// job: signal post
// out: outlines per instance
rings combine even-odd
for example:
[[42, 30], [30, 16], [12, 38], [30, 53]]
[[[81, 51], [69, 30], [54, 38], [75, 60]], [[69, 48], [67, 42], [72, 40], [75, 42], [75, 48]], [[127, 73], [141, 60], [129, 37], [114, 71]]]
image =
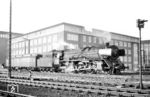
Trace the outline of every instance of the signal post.
[[137, 26], [139, 29], [139, 65], [140, 69], [139, 73], [140, 77], [140, 89], [143, 89], [142, 76], [142, 62], [141, 58], [142, 60], [141, 49], [141, 29], [144, 28], [144, 23], [148, 21], [149, 20], [144, 20], [138, 19], [137, 22]]

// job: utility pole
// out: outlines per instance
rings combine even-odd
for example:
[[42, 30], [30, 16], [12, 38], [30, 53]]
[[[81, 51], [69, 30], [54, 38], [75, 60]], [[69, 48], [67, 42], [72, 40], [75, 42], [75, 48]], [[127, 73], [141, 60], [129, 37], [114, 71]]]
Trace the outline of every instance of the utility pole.
[[11, 43], [12, 33], [11, 28], [12, 30], [12, 0], [10, 0], [10, 10], [9, 23], [9, 61], [8, 59], [9, 63], [8, 61], [9, 66], [8, 70], [9, 68], [8, 73], [8, 78], [11, 78]]
[[140, 77], [140, 89], [143, 89], [142, 76], [142, 62], [141, 58], [142, 60], [141, 51], [141, 29], [144, 28], [144, 23], [148, 21], [149, 20], [144, 20], [138, 19], [137, 22], [137, 26], [139, 29], [139, 60], [140, 72], [139, 71]]

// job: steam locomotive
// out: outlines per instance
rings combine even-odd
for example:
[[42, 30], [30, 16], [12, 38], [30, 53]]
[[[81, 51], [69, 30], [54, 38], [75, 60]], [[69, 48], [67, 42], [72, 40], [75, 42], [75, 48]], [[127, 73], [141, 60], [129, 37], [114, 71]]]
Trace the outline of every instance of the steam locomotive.
[[109, 74], [120, 74], [121, 72], [121, 71], [125, 70], [125, 66], [124, 65], [119, 59], [120, 56], [125, 56], [125, 50], [123, 49], [119, 49], [117, 46], [113, 45], [106, 45], [106, 47], [105, 48], [99, 47], [86, 47], [82, 49], [70, 50], [54, 50], [48, 53], [44, 54], [38, 54], [34, 56], [30, 56], [28, 59], [27, 55], [23, 60], [25, 60], [25, 62], [21, 61], [21, 58], [17, 60], [12, 62], [12, 68], [23, 69], [27, 69], [43, 71], [60, 72], [65, 72], [84, 73], [99, 73], [101, 72]]
[[106, 46], [106, 48], [101, 49], [97, 47], [86, 47], [81, 50], [60, 50], [62, 51], [53, 50], [51, 53], [43, 55], [38, 55], [37, 58], [37, 68], [45, 70], [47, 69], [48, 70], [56, 72], [66, 72], [83, 73], [96, 73], [103, 72], [109, 74], [120, 74], [121, 72], [121, 71], [125, 70], [125, 66], [124, 65], [119, 59], [120, 56], [125, 56], [125, 50], [123, 49], [119, 49], [117, 46], [113, 45], [109, 45], [111, 46]]

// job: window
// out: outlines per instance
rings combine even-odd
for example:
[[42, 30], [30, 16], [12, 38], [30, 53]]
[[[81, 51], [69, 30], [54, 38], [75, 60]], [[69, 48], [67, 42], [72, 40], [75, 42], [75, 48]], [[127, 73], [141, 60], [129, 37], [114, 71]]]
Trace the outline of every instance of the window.
[[40, 53], [42, 52], [42, 47], [38, 47], [38, 51], [37, 49], [38, 53]]
[[13, 46], [14, 50], [16, 48], [16, 44], [14, 42]]
[[42, 42], [42, 39], [40, 37], [38, 40], [38, 44], [39, 46]]
[[19, 43], [19, 48], [21, 48], [21, 44], [22, 45], [20, 41]]
[[3, 38], [3, 34], [0, 34], [0, 37]]
[[128, 54], [131, 54], [131, 50], [128, 50]]
[[128, 43], [128, 47], [131, 47], [131, 43]]
[[43, 37], [43, 43], [44, 45], [47, 41], [46, 42], [46, 37]]
[[86, 42], [86, 36], [83, 36], [83, 42]]
[[103, 39], [101, 38], [99, 38], [99, 44], [103, 44]]
[[72, 34], [68, 33], [67, 36], [67, 40], [76, 41], [78, 41], [78, 35], [76, 34]]
[[15, 53], [15, 55], [18, 55], [18, 50], [16, 50]]
[[25, 47], [25, 42], [22, 42], [22, 47]]
[[12, 43], [12, 49], [16, 48], [15, 47], [14, 43], [13, 45]]
[[126, 48], [125, 50], [125, 54], [128, 54], [128, 50]]
[[30, 51], [30, 53], [33, 53], [33, 48], [31, 48]]
[[12, 53], [13, 56], [15, 51], [16, 50], [12, 50], [11, 54]]
[[93, 43], [96, 43], [97, 38], [95, 37], [93, 37]]
[[52, 46], [50, 45], [48, 45], [48, 51], [51, 51], [52, 50]]
[[22, 49], [19, 50], [19, 55], [23, 54], [22, 53]]
[[43, 45], [43, 52], [46, 52], [47, 50], [46, 44], [44, 47]]
[[5, 33], [3, 37], [6, 38], [6, 37]]
[[118, 41], [115, 41], [115, 45], [118, 46]]
[[15, 48], [18, 48], [18, 43], [16, 43], [15, 46]]
[[53, 42], [57, 42], [58, 41], [57, 34], [56, 34], [52, 36], [52, 40]]
[[18, 43], [16, 43], [15, 46], [15, 48], [18, 48]]
[[33, 45], [37, 45], [37, 39], [32, 40], [34, 41]]
[[25, 51], [26, 55], [27, 54], [29, 53], [29, 49], [26, 48]]
[[21, 51], [21, 54], [25, 54], [25, 50], [23, 48]]
[[124, 56], [124, 62], [127, 62], [127, 56]]
[[12, 54], [13, 55], [15, 55], [15, 49]]
[[124, 47], [127, 47], [127, 42], [124, 42]]
[[131, 58], [132, 57], [128, 56], [128, 62], [131, 62]]
[[33, 49], [33, 53], [37, 53], [37, 47], [36, 47], [34, 48]]
[[26, 41], [25, 43], [25, 47], [28, 47], [28, 43], [30, 42]]
[[23, 46], [23, 42], [19, 42], [21, 43], [21, 49]]
[[35, 53], [35, 48], [33, 48], [32, 51], [32, 53]]
[[91, 43], [92, 41], [92, 37], [90, 35], [88, 38], [88, 42]]
[[119, 46], [123, 46], [123, 42], [121, 40], [119, 43]]
[[6, 35], [6, 38], [9, 38], [9, 35]]
[[51, 36], [48, 36], [48, 43], [51, 43]]
[[30, 41], [30, 46], [33, 46], [33, 40]]

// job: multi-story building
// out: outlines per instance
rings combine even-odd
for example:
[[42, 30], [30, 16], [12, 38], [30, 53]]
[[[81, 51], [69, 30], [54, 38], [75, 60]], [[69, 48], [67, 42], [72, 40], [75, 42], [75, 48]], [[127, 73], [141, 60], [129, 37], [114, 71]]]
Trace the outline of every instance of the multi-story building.
[[[8, 45], [9, 33], [8, 32], [0, 31], [0, 64], [5, 64], [6, 63], [6, 59], [7, 55]], [[13, 33], [12, 32], [12, 37], [14, 37], [22, 35], [23, 34]]]
[[92, 31], [86, 31], [86, 30], [83, 26], [66, 23], [61, 23], [56, 25], [45, 28], [35, 31], [28, 33], [20, 37], [13, 38], [12, 43], [12, 63], [14, 62], [16, 63], [20, 61], [22, 61], [23, 64], [26, 64], [26, 62], [30, 62], [31, 64], [34, 60], [33, 57], [37, 54], [47, 53], [48, 52], [54, 49], [64, 49], [68, 48], [73, 49], [79, 49], [88, 46], [100, 46], [107, 42], [110, 42], [110, 44], [114, 44], [118, 46], [120, 47], [118, 48], [124, 48], [126, 51], [126, 56], [120, 59], [129, 67], [130, 70], [134, 70], [134, 68], [137, 68], [138, 62], [138, 53], [137, 55], [138, 45], [137, 47], [138, 38], [125, 35], [118, 34], [96, 29], [92, 29]]
[[142, 47], [141, 45], [142, 49], [142, 64], [144, 68], [146, 67], [150, 67], [150, 40], [143, 40], [142, 43]]

